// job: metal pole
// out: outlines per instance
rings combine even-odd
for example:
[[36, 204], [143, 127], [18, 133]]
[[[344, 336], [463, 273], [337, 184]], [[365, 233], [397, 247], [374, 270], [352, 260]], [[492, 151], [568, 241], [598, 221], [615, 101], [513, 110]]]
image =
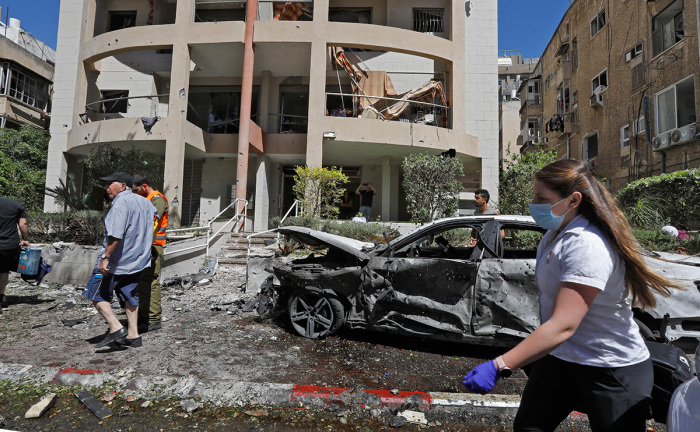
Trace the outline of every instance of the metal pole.
[[[253, 83], [254, 61], [254, 48], [253, 43], [254, 27], [257, 16], [258, 0], [248, 0], [247, 4], [244, 43], [244, 58], [242, 82], [240, 114], [240, 123], [239, 127], [236, 184], [236, 198], [242, 200], [238, 202], [246, 201], [247, 193], [248, 160], [249, 156], [249, 139], [251, 116], [252, 90]], [[245, 230], [245, 218], [242, 225]]]

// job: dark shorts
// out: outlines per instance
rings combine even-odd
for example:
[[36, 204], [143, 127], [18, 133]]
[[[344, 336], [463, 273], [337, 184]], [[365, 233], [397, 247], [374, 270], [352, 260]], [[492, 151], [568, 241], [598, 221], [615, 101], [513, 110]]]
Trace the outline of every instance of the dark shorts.
[[0, 273], [16, 272], [17, 271], [21, 249], [18, 247], [17, 249], [9, 250], [0, 250]]
[[109, 274], [102, 277], [93, 274], [89, 281], [85, 290], [82, 295], [89, 300], [96, 301], [106, 301], [111, 303], [113, 298], [113, 293], [116, 292], [118, 297], [121, 302], [128, 302], [133, 306], [139, 306], [139, 301], [137, 291], [137, 287], [141, 279], [143, 270], [136, 273], [125, 275], [117, 275]]
[[549, 354], [533, 364], [514, 423], [514, 431], [553, 431], [573, 410], [587, 413], [592, 431], [619, 432], [645, 432], [653, 383], [653, 368], [649, 359], [635, 365], [613, 368], [586, 366], [561, 360]]

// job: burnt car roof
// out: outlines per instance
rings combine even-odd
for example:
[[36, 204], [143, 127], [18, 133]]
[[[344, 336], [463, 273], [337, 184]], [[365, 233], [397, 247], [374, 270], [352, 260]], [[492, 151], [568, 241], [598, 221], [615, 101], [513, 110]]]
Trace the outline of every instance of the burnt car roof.
[[333, 246], [362, 260], [369, 259], [369, 256], [363, 251], [372, 249], [374, 244], [360, 241], [337, 235], [302, 227], [290, 226], [288, 227], [282, 227], [277, 229], [278, 232], [302, 243], [312, 246]]

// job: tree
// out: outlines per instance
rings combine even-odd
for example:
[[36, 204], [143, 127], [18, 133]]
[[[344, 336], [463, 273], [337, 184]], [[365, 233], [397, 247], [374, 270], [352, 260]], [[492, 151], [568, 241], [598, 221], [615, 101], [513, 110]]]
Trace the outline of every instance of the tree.
[[533, 152], [529, 152], [522, 155], [516, 154], [504, 160], [505, 168], [499, 173], [499, 203], [498, 207], [501, 214], [529, 215], [529, 205], [533, 198], [533, 185], [535, 172], [556, 160], [556, 152], [539, 149]]
[[422, 223], [431, 221], [440, 218], [454, 215], [457, 211], [459, 199], [458, 195], [462, 189], [462, 185], [456, 177], [464, 175], [462, 162], [458, 158], [425, 154], [413, 154], [404, 159], [402, 166], [404, 174], [403, 187], [406, 194], [407, 208], [412, 221]]
[[43, 207], [48, 147], [50, 137], [48, 132], [29, 125], [25, 125], [18, 129], [0, 129], [0, 196], [8, 197], [19, 202], [29, 211], [41, 211]]
[[87, 183], [82, 193], [90, 193], [90, 207], [96, 209], [101, 209], [103, 200], [105, 195], [103, 185], [99, 179], [117, 171], [125, 172], [132, 175], [137, 174], [146, 175], [154, 188], [161, 188], [164, 180], [164, 158], [160, 156], [136, 147], [126, 150], [105, 143], [93, 148], [85, 161], [85, 167], [87, 174]]
[[295, 172], [293, 191], [295, 192], [296, 198], [302, 202], [306, 215], [315, 218], [336, 218], [338, 214], [339, 210], [338, 204], [342, 197], [344, 190], [343, 185], [349, 182], [348, 177], [339, 169], [335, 167], [329, 168], [316, 168], [297, 166]]
[[69, 172], [67, 175], [67, 180], [64, 184], [63, 180], [59, 179], [60, 186], [52, 188], [47, 187], [45, 191], [46, 195], [55, 198], [56, 202], [64, 206], [64, 211], [68, 209], [75, 211], [88, 210], [90, 207], [90, 193], [81, 193], [75, 179], [75, 175]]

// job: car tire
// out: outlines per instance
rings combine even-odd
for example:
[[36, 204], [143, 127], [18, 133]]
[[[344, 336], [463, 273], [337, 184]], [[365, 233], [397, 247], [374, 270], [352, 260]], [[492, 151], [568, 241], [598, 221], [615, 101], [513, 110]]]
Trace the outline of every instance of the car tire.
[[639, 327], [639, 331], [641, 335], [645, 341], [656, 341], [656, 338], [654, 334], [650, 328], [640, 320], [638, 318], [634, 318], [634, 320], [638, 326]]
[[292, 326], [297, 333], [304, 337], [312, 339], [321, 338], [335, 334], [340, 328], [344, 321], [344, 308], [342, 304], [336, 297], [315, 291], [305, 290], [301, 289], [294, 292], [290, 297], [288, 303], [288, 312]]

